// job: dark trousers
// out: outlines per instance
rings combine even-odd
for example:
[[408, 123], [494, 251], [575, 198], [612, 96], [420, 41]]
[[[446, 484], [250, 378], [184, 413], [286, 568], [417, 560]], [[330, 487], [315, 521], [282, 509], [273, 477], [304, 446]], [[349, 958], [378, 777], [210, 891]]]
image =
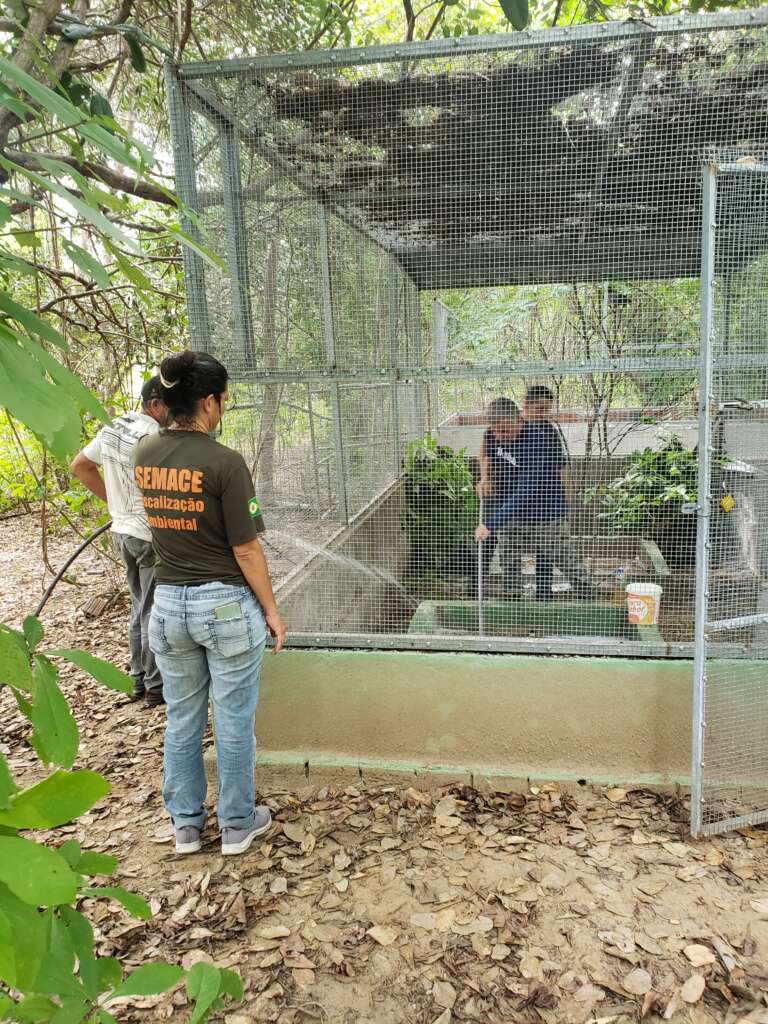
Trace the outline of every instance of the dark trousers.
[[113, 538], [126, 567], [127, 582], [131, 597], [131, 616], [129, 634], [131, 667], [130, 672], [134, 682], [134, 690], [137, 694], [154, 691], [162, 692], [162, 679], [153, 654], [149, 648], [148, 637], [149, 620], [154, 598], [155, 578], [155, 554], [151, 543], [128, 535], [114, 533]]

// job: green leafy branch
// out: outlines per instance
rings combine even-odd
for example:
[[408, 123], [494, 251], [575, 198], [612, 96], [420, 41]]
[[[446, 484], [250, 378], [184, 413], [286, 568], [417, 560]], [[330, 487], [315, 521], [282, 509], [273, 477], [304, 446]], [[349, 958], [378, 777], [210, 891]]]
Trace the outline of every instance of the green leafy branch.
[[[97, 234], [99, 246], [140, 292], [151, 292], [152, 284], [132, 260], [142, 252], [139, 243], [115, 221], [130, 212], [129, 200], [113, 190], [131, 189], [134, 194], [173, 206], [178, 202], [172, 192], [149, 177], [153, 156], [143, 145], [130, 137], [108, 113], [94, 115], [77, 106], [68, 95], [48, 87], [10, 60], [0, 56], [0, 108], [11, 112], [27, 126], [33, 122], [57, 133], [58, 143], [70, 152], [50, 154], [6, 147], [0, 154], [0, 230], [14, 223], [19, 209], [68, 208]], [[13, 299], [9, 290], [10, 281], [39, 273], [36, 264], [19, 253], [19, 246], [36, 247], [35, 233], [11, 228], [6, 236], [15, 244], [0, 243], [0, 403], [25, 424], [60, 461], [77, 450], [80, 438], [80, 415], [85, 412], [105, 421], [107, 413], [73, 373], [47, 351], [48, 344], [66, 353], [69, 347], [64, 335], [41, 316], [25, 308]], [[68, 239], [63, 246], [70, 259], [97, 289], [110, 289], [112, 278], [103, 261]], [[175, 223], [159, 225], [171, 241], [192, 247], [208, 263], [219, 267], [219, 262]], [[112, 164], [94, 162], [87, 154], [89, 150]]]
[[624, 473], [608, 483], [586, 490], [584, 498], [585, 505], [598, 500], [601, 507], [597, 517], [609, 522], [614, 529], [625, 530], [644, 524], [655, 524], [661, 519], [678, 512], [684, 505], [697, 501], [698, 472], [698, 458], [695, 450], [687, 449], [679, 437], [673, 437], [661, 450], [647, 448], [629, 457]]
[[42, 763], [55, 769], [43, 780], [24, 789], [18, 786], [0, 752], [0, 1020], [109, 1024], [116, 1021], [110, 1010], [123, 999], [164, 993], [185, 979], [188, 997], [195, 1003], [190, 1022], [203, 1022], [228, 999], [239, 1000], [244, 995], [238, 974], [206, 963], [196, 964], [188, 973], [176, 965], [159, 962], [143, 965], [126, 976], [118, 959], [98, 956], [94, 950], [94, 932], [85, 912], [91, 900], [113, 900], [139, 920], [151, 919], [151, 910], [142, 896], [118, 886], [94, 884], [93, 878], [113, 875], [119, 865], [115, 857], [84, 849], [72, 838], [54, 849], [22, 834], [55, 828], [77, 819], [111, 791], [107, 779], [88, 769], [71, 770], [79, 749], [79, 734], [73, 714], [61, 690], [55, 662], [63, 660], [89, 673], [100, 684], [119, 692], [131, 692], [131, 679], [108, 662], [82, 651], [65, 649], [39, 650], [45, 634], [39, 620], [29, 616], [20, 631], [0, 625], [0, 686], [8, 686], [20, 710], [33, 726], [30, 741]]

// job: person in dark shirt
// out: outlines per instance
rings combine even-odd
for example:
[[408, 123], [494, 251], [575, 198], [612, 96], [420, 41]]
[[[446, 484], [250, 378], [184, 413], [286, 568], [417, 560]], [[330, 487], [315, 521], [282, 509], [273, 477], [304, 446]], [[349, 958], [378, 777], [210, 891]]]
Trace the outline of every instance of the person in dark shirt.
[[[487, 413], [489, 424], [482, 438], [479, 459], [480, 477], [476, 488], [478, 495], [484, 502], [483, 509], [486, 517], [495, 515], [514, 495], [517, 483], [518, 465], [517, 442], [524, 425], [518, 406], [509, 398], [499, 397], [489, 403]], [[515, 547], [502, 542], [500, 546], [500, 559], [505, 579], [505, 590], [521, 589], [520, 557]], [[481, 571], [487, 575], [500, 534], [495, 530], [480, 545]], [[506, 539], [506, 535], [513, 526], [502, 531], [502, 541]], [[506, 561], [509, 550], [511, 561]]]
[[206, 790], [202, 745], [211, 697], [219, 783], [217, 815], [222, 834], [222, 854], [240, 854], [272, 826], [269, 807], [255, 804], [254, 779], [255, 757], [254, 718], [258, 699], [261, 663], [268, 630], [275, 638], [274, 654], [284, 645], [285, 627], [277, 608], [265, 556], [257, 537], [265, 528], [244, 457], [208, 436], [221, 421], [227, 397], [228, 374], [224, 366], [207, 353], [186, 351], [162, 360], [160, 376], [162, 397], [171, 414], [172, 426], [139, 441], [134, 450], [134, 476], [145, 507], [156, 556], [154, 601], [149, 624], [149, 644], [162, 674], [167, 711], [164, 759], [163, 798], [174, 825], [177, 853], [192, 853], [200, 850]]
[[476, 539], [485, 543], [501, 531], [509, 551], [505, 558], [509, 565], [519, 565], [519, 556], [526, 551], [534, 550], [536, 558], [536, 595], [539, 600], [551, 598], [554, 567], [558, 568], [570, 583], [573, 596], [586, 598], [594, 596], [595, 589], [586, 571], [572, 554], [568, 542], [568, 502], [570, 459], [564, 436], [551, 418], [554, 397], [548, 388], [538, 384], [527, 391], [523, 406], [524, 425], [515, 443], [517, 469], [513, 491], [504, 502], [488, 510], [483, 523], [476, 531]]

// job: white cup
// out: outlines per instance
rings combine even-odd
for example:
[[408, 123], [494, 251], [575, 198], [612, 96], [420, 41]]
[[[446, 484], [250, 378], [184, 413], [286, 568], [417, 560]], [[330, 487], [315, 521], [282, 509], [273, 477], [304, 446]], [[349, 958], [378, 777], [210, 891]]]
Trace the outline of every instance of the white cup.
[[629, 583], [626, 587], [626, 597], [629, 623], [633, 625], [654, 625], [658, 623], [660, 603], [662, 592], [662, 587], [653, 583]]

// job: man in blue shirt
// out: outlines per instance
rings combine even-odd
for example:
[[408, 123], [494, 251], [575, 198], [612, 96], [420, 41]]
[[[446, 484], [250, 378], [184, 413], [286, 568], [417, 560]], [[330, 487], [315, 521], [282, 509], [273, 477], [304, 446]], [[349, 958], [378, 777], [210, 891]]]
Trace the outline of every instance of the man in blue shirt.
[[[483, 436], [479, 458], [480, 478], [477, 485], [477, 493], [484, 502], [485, 517], [495, 516], [514, 495], [517, 487], [518, 465], [517, 441], [525, 426], [518, 407], [510, 398], [499, 397], [489, 403], [487, 413], [489, 425]], [[505, 588], [509, 589], [521, 584], [519, 551], [503, 542], [500, 545], [500, 559], [505, 578]], [[499, 537], [494, 531], [480, 545], [481, 572], [487, 575]], [[507, 565], [507, 551], [514, 562]], [[504, 538], [508, 531], [504, 529], [501, 534]]]
[[503, 501], [488, 508], [483, 523], [476, 531], [476, 540], [485, 542], [498, 534], [501, 540], [507, 587], [511, 597], [523, 591], [519, 556], [534, 550], [536, 558], [536, 595], [539, 600], [551, 598], [555, 565], [571, 584], [573, 596], [586, 598], [594, 596], [595, 590], [587, 573], [574, 557], [568, 543], [568, 501], [566, 491], [569, 460], [566, 442], [561, 432], [551, 419], [554, 397], [548, 388], [538, 384], [527, 391], [523, 406], [524, 425], [515, 442], [516, 473], [514, 486]]

